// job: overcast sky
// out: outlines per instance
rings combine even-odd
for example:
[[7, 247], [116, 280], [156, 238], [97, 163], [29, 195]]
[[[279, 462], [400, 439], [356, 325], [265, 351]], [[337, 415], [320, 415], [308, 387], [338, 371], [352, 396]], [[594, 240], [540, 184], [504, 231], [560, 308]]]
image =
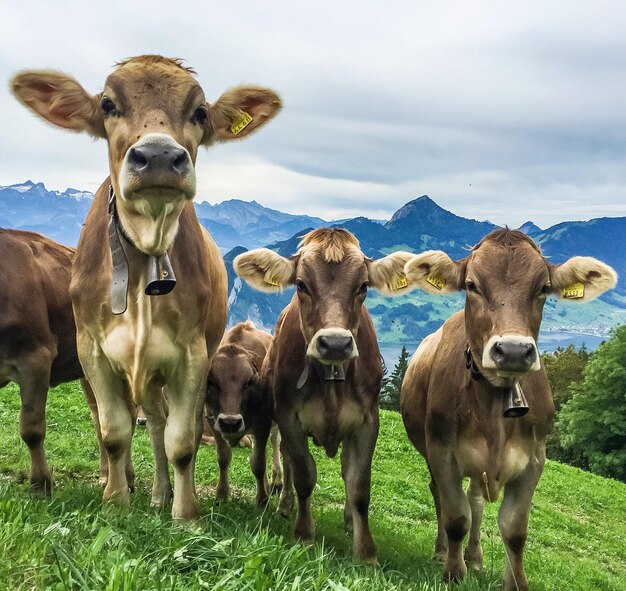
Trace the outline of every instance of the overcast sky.
[[[404, 203], [425, 193], [456, 214], [516, 226], [530, 218], [543, 228], [563, 220], [626, 215], [626, 6], [623, 2], [533, 1], [308, 1], [79, 1], [3, 0], [1, 6], [0, 71], [4, 80], [22, 68], [54, 68], [74, 75], [90, 93], [99, 92], [115, 60], [145, 52], [185, 58], [196, 70], [209, 101], [214, 100], [228, 87], [245, 82], [271, 86], [283, 96], [284, 109], [277, 119], [247, 141], [212, 147], [198, 157], [198, 199], [214, 203], [229, 198], [252, 200], [287, 212], [312, 214], [328, 219], [362, 215], [385, 219]], [[0, 91], [0, 186], [31, 179], [56, 190], [71, 187], [94, 191], [107, 175], [106, 143], [51, 127], [32, 116], [11, 97], [4, 82]]]

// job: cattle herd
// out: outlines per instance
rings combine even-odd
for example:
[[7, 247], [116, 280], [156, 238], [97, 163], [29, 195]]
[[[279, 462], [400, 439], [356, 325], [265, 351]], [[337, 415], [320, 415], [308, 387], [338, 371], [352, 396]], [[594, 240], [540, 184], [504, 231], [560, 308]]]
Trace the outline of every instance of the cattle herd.
[[[379, 430], [378, 399], [383, 370], [374, 325], [363, 303], [370, 287], [393, 297], [417, 288], [438, 295], [465, 290], [465, 307], [421, 343], [411, 361], [402, 387], [401, 410], [408, 437], [427, 462], [438, 527], [434, 555], [443, 562], [444, 580], [461, 580], [469, 567], [481, 569], [480, 525], [485, 501], [496, 501], [503, 490], [498, 524], [506, 550], [504, 589], [528, 589], [522, 562], [531, 501], [545, 462], [545, 441], [555, 409], [536, 343], [547, 296], [585, 302], [614, 287], [618, 278], [612, 268], [590, 257], [574, 257], [560, 265], [548, 262], [530, 238], [517, 231], [499, 229], [486, 236], [463, 260], [453, 261], [442, 251], [395, 252], [375, 261], [364, 255], [355, 236], [340, 228], [321, 228], [306, 235], [293, 256], [286, 258], [267, 248], [241, 253], [233, 263], [238, 275], [256, 289], [274, 293], [295, 285], [295, 295], [279, 316], [273, 337], [245, 322], [227, 330], [227, 274], [218, 248], [196, 218], [192, 201], [196, 191], [195, 164], [199, 147], [245, 137], [275, 116], [282, 106], [277, 94], [266, 88], [240, 85], [209, 104], [192, 71], [179, 60], [150, 55], [122, 61], [107, 79], [102, 92], [91, 96], [72, 77], [49, 70], [20, 72], [11, 82], [14, 95], [27, 107], [52, 124], [107, 140], [110, 174], [95, 195], [76, 251], [33, 233], [0, 229], [0, 265], [5, 282], [0, 293], [0, 386], [16, 381], [21, 394], [20, 433], [31, 453], [31, 486], [50, 494], [53, 483], [44, 453], [46, 397], [49, 386], [80, 378], [100, 442], [100, 475], [104, 500], [128, 506], [135, 481], [129, 452], [139, 405], [145, 410], [155, 461], [151, 505], [161, 508], [171, 503], [173, 519], [187, 521], [199, 518], [194, 479], [195, 458], [206, 412], [215, 437], [220, 474], [216, 497], [227, 499], [231, 447], [247, 433], [255, 439], [250, 464], [257, 482], [257, 504], [264, 505], [271, 488], [280, 489], [279, 512], [288, 517], [297, 494], [296, 539], [311, 541], [316, 535], [310, 500], [316, 481], [316, 464], [309, 450], [309, 437], [332, 458], [341, 446], [341, 470], [346, 492], [344, 526], [353, 533], [354, 556], [364, 562], [376, 562], [376, 549], [368, 524], [372, 458]], [[266, 445], [270, 435], [273, 447], [271, 485], [266, 474]], [[170, 482], [168, 462], [174, 469], [174, 487]]]

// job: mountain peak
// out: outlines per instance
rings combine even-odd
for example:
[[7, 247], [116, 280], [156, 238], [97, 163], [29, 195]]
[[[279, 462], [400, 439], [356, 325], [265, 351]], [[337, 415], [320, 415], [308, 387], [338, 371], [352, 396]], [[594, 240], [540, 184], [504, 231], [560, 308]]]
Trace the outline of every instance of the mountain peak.
[[544, 231], [531, 221], [527, 221], [518, 228], [518, 230], [530, 236], [533, 236]]
[[438, 212], [447, 212], [427, 195], [423, 195], [408, 202], [394, 213], [390, 221], [391, 222], [397, 221], [410, 215], [427, 215]]

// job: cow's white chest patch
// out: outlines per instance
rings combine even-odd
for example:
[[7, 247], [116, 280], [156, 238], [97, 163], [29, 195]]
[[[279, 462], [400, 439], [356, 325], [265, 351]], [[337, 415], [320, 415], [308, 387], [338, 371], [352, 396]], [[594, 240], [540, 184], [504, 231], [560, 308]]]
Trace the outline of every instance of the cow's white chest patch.
[[105, 333], [102, 348], [114, 371], [128, 382], [136, 403], [140, 404], [144, 397], [146, 387], [151, 380], [155, 378], [160, 381], [166, 382], [177, 366], [185, 352], [171, 326], [153, 317], [149, 303], [146, 305], [129, 307], [126, 313], [115, 317]]

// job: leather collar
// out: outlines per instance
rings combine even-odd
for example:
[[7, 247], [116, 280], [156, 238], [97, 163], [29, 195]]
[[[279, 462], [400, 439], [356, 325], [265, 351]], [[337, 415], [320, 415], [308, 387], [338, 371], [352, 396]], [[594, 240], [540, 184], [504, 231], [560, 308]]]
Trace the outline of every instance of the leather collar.
[[465, 353], [465, 361], [466, 369], [470, 369], [470, 375], [472, 379], [477, 381], [484, 377], [483, 376], [478, 367], [473, 357], [469, 344], [468, 343]]
[[[128, 260], [125, 249], [132, 248], [140, 252], [127, 235], [120, 222], [116, 206], [116, 197], [112, 186], [110, 184], [109, 189], [108, 206], [109, 220], [108, 231], [112, 262], [111, 305], [112, 313], [116, 315], [123, 314], [127, 308], [129, 273]], [[146, 295], [153, 296], [165, 295], [171, 292], [176, 285], [176, 279], [167, 253], [157, 257], [144, 254], [146, 258], [148, 267], [147, 275], [148, 279], [145, 289]]]

